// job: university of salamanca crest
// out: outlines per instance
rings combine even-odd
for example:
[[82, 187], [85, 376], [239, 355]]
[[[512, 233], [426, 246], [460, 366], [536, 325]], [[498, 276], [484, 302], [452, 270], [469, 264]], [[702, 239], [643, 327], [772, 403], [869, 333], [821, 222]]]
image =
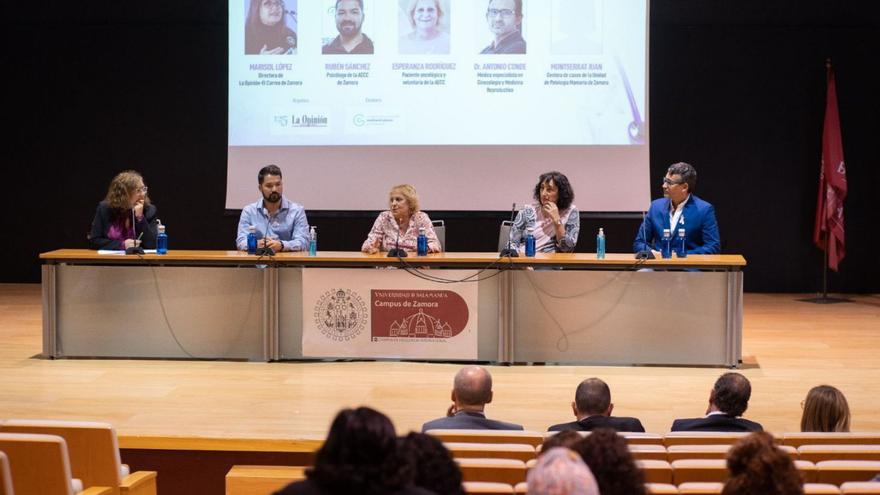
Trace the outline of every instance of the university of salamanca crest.
[[323, 335], [332, 340], [341, 342], [348, 341], [356, 337], [366, 327], [367, 317], [367, 308], [360, 296], [356, 293], [348, 289], [331, 289], [323, 294], [314, 308], [314, 314], [315, 322]]

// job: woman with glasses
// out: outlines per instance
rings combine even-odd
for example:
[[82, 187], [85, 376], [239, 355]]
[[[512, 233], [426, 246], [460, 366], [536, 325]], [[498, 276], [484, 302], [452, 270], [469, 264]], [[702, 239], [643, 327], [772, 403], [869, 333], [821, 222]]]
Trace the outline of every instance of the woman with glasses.
[[296, 53], [297, 45], [297, 34], [287, 26], [285, 17], [286, 11], [284, 2], [280, 0], [250, 0], [245, 29], [245, 53], [249, 55], [253, 54], [270, 55], [287, 55]]
[[92, 249], [120, 250], [139, 246], [149, 249], [156, 248], [156, 242], [158, 222], [156, 218], [157, 209], [151, 202], [147, 194], [148, 188], [144, 184], [143, 177], [137, 171], [130, 170], [119, 173], [111, 182], [105, 199], [99, 203], [88, 238]]
[[713, 205], [692, 194], [696, 185], [697, 173], [693, 166], [687, 163], [680, 162], [669, 166], [662, 183], [664, 197], [653, 201], [637, 233], [633, 246], [634, 251], [641, 257], [651, 253], [655, 257], [659, 257], [664, 230], [669, 229], [673, 244], [678, 242], [678, 234], [682, 229], [685, 239], [686, 254], [718, 254], [721, 250], [720, 236]]
[[446, 15], [446, 9], [441, 6], [440, 0], [410, 0], [406, 11], [408, 20], [412, 28], [411, 32], [401, 37], [399, 43], [399, 53], [404, 54], [448, 54], [450, 49], [450, 35], [442, 29], [441, 25]]

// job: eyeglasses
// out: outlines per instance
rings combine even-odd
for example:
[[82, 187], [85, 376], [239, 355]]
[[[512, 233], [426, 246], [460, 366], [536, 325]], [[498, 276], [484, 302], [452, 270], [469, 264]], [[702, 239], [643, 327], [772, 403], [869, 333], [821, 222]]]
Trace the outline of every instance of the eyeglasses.
[[274, 8], [276, 7], [284, 9], [284, 3], [283, 1], [275, 0], [264, 0], [260, 3], [262, 7], [270, 8]]
[[505, 18], [509, 18], [513, 16], [515, 12], [511, 9], [487, 9], [487, 17], [495, 17], [500, 16]]
[[666, 185], [672, 186], [673, 185], [679, 185], [684, 183], [684, 181], [674, 181], [668, 178], [664, 177], [662, 182]]
[[143, 186], [140, 188], [136, 189], [136, 192], [140, 192], [145, 194], [148, 192], [148, 188], [147, 186]]

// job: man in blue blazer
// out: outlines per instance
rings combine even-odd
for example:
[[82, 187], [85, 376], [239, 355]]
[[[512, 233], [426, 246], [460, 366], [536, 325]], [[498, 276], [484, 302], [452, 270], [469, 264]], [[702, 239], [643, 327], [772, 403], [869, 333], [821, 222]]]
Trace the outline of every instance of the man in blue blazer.
[[635, 252], [654, 251], [655, 256], [659, 256], [660, 244], [664, 230], [669, 227], [673, 240], [677, 237], [678, 229], [685, 228], [687, 254], [720, 254], [720, 236], [713, 206], [692, 193], [696, 185], [697, 174], [692, 165], [682, 162], [671, 165], [668, 169], [662, 185], [664, 197], [653, 201], [638, 231], [633, 247]]
[[523, 426], [486, 418], [484, 411], [486, 404], [491, 402], [493, 396], [491, 376], [487, 370], [479, 366], [468, 366], [461, 369], [455, 376], [451, 398], [453, 403], [447, 411], [447, 416], [427, 422], [422, 427], [423, 432], [434, 429], [514, 430], [523, 430]]

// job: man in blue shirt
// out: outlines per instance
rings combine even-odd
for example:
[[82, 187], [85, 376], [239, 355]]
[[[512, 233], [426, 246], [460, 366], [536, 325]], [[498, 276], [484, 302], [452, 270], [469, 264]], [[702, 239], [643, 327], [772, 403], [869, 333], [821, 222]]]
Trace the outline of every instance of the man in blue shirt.
[[696, 185], [697, 173], [691, 164], [680, 162], [670, 166], [663, 181], [663, 189], [664, 197], [653, 201], [637, 233], [633, 248], [636, 253], [652, 250], [657, 258], [664, 229], [669, 229], [674, 240], [679, 229], [684, 229], [686, 238], [686, 250], [688, 254], [719, 254], [721, 249], [720, 236], [713, 206], [692, 193]]
[[236, 245], [239, 250], [247, 250], [247, 241], [248, 231], [251, 226], [255, 228], [259, 247], [270, 247], [274, 252], [287, 251], [301, 251], [307, 249], [309, 227], [303, 206], [283, 198], [283, 186], [281, 169], [275, 165], [267, 165], [258, 172], [259, 189], [263, 199], [243, 207], [238, 226]]

